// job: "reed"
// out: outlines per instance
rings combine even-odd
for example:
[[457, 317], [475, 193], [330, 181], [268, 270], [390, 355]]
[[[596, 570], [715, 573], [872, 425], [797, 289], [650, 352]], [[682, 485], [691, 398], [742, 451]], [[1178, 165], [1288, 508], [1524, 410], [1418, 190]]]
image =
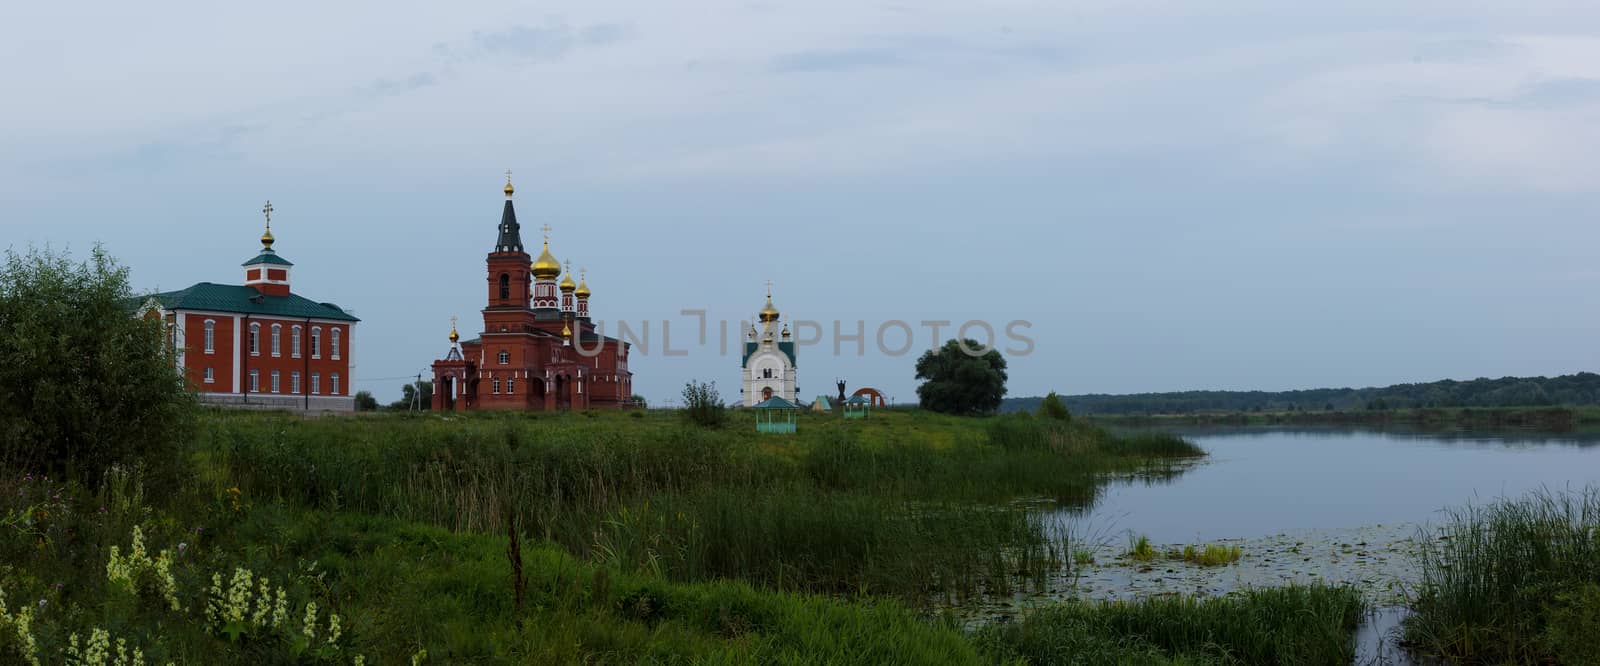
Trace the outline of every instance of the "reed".
[[1576, 491], [1536, 491], [1525, 496], [1451, 511], [1449, 520], [1438, 531], [1419, 534], [1421, 579], [1404, 626], [1404, 641], [1421, 651], [1471, 663], [1592, 663], [1596, 655], [1592, 636], [1600, 635], [1600, 489], [1590, 488]]

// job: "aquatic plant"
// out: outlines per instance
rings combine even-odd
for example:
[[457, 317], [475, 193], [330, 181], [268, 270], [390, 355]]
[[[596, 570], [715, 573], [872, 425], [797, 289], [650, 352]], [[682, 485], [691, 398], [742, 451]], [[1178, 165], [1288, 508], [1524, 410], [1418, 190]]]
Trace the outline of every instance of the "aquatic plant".
[[1190, 545], [1185, 545], [1178, 559], [1203, 566], [1218, 566], [1235, 562], [1243, 555], [1240, 547], [1209, 544], [1200, 548]]
[[1125, 554], [1125, 557], [1140, 562], [1149, 562], [1155, 560], [1160, 555], [1146, 536], [1142, 535], [1137, 536], [1136, 538], [1130, 535], [1130, 540], [1129, 547]]
[[1542, 489], [1519, 498], [1451, 511], [1449, 521], [1435, 532], [1424, 531], [1418, 538], [1421, 581], [1410, 605], [1413, 612], [1404, 622], [1404, 640], [1418, 650], [1456, 660], [1487, 663], [1589, 663], [1595, 634], [1600, 633], [1600, 579], [1600, 487], [1576, 491], [1555, 492]]

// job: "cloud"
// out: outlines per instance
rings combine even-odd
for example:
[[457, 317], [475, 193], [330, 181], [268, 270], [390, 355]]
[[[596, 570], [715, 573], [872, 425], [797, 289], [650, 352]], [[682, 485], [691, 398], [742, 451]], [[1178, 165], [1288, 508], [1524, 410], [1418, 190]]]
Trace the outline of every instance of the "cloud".
[[868, 68], [901, 65], [907, 62], [898, 54], [886, 49], [852, 49], [850, 50], [816, 51], [804, 51], [778, 55], [771, 60], [769, 70], [780, 73], [842, 71]]
[[432, 72], [423, 71], [415, 73], [402, 79], [379, 78], [366, 89], [367, 94], [378, 96], [385, 96], [402, 94], [435, 85], [439, 82], [440, 77]]
[[632, 35], [632, 25], [624, 23], [595, 23], [575, 29], [564, 21], [553, 19], [542, 25], [515, 25], [503, 30], [486, 32], [475, 30], [466, 41], [455, 44], [435, 44], [434, 51], [450, 62], [456, 62], [495, 57], [508, 58], [536, 62], [550, 62], [558, 60], [579, 47], [608, 45], [625, 40]]

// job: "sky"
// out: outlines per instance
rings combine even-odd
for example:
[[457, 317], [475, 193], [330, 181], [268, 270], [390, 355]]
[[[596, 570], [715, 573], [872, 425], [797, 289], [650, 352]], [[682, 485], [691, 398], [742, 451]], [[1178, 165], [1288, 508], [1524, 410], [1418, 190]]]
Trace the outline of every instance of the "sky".
[[[353, 387], [389, 400], [445, 350], [452, 315], [470, 338], [481, 328], [486, 256], [495, 240], [508, 168], [526, 243], [550, 224], [552, 253], [587, 269], [594, 317], [608, 327], [651, 328], [651, 344], [634, 352], [635, 389], [663, 405], [690, 379], [715, 380], [725, 397], [738, 397], [736, 329], [761, 308], [767, 279], [784, 318], [819, 322], [821, 338], [798, 353], [802, 395], [833, 393], [835, 378], [913, 401], [915, 358], [935, 341], [924, 321], [986, 322], [1009, 363], [1009, 395], [1331, 387], [1596, 370], [1600, 313], [1600, 7], [1591, 2], [1016, 2], [585, 2], [6, 3], [0, 17], [0, 247], [47, 246], [82, 256], [97, 242], [127, 266], [141, 292], [243, 280], [239, 264], [257, 252], [263, 201], [272, 200], [277, 251], [295, 263], [294, 291], [355, 312]], [[861, 355], [848, 339], [835, 354], [833, 327], [866, 334]], [[729, 352], [719, 350], [718, 321], [729, 321]]]

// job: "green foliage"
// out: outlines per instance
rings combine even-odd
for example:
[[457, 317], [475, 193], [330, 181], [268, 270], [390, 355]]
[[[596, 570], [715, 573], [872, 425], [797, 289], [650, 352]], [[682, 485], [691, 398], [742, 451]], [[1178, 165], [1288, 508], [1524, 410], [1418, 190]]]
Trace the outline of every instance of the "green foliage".
[[359, 391], [354, 396], [355, 407], [357, 411], [374, 411], [378, 408], [378, 404], [374, 396], [368, 391]]
[[1023, 660], [1031, 664], [1114, 664], [1219, 663], [1305, 665], [1350, 664], [1354, 655], [1350, 636], [1365, 609], [1358, 593], [1350, 588], [1315, 585], [1251, 590], [1232, 596], [1201, 600], [1161, 597], [1135, 602], [1072, 602], [1035, 611], [1019, 623], [993, 625], [980, 631], [975, 638], [981, 651], [995, 660]]
[[684, 417], [690, 422], [705, 428], [719, 428], [727, 422], [727, 408], [716, 389], [715, 382], [690, 381], [686, 383], [682, 393]]
[[149, 469], [168, 472], [171, 479], [183, 475], [176, 450], [191, 422], [192, 402], [177, 371], [167, 322], [136, 317], [127, 271], [97, 246], [87, 261], [74, 265], [66, 255], [33, 249], [22, 255], [8, 250], [0, 276], [0, 468], [69, 475], [92, 483], [111, 464], [145, 464]]
[[[1064, 396], [1063, 403], [1078, 415], [1149, 414], [1189, 414], [1207, 412], [1247, 412], [1304, 410], [1307, 406], [1322, 405], [1324, 411], [1386, 411], [1400, 409], [1430, 409], [1460, 407], [1528, 407], [1600, 405], [1600, 374], [1588, 372], [1554, 377], [1525, 377], [1481, 378], [1465, 381], [1453, 380], [1363, 388], [1326, 388], [1276, 392], [1254, 391], [1195, 391], [1117, 395], [1103, 394]], [[1005, 399], [1003, 411], [1034, 411], [1043, 403], [1041, 397], [1020, 397]]]
[[389, 409], [398, 411], [417, 410], [423, 411], [431, 410], [431, 405], [433, 393], [432, 381], [424, 381], [403, 384], [401, 399], [390, 404]]
[[1141, 535], [1135, 538], [1130, 534], [1130, 541], [1128, 549], [1125, 553], [1125, 557], [1140, 562], [1149, 562], [1155, 560], [1159, 555], [1147, 536]]
[[1185, 545], [1181, 553], [1181, 560], [1203, 566], [1219, 566], [1236, 562], [1242, 555], [1242, 550], [1237, 546], [1226, 546], [1209, 544], [1199, 548], [1192, 545]]
[[989, 349], [981, 355], [973, 355], [967, 350], [978, 351], [984, 349], [978, 342], [970, 340], [950, 340], [938, 350], [925, 351], [916, 363], [916, 379], [924, 380], [917, 390], [921, 406], [935, 412], [960, 415], [981, 415], [994, 413], [999, 408], [1006, 389], [1006, 361], [997, 349]]
[[1065, 404], [1057, 393], [1053, 391], [1044, 397], [1040, 403], [1038, 410], [1038, 415], [1042, 417], [1062, 421], [1066, 421], [1070, 420], [1071, 416]]
[[643, 395], [637, 394], [632, 394], [629, 399], [638, 409], [648, 409], [648, 401]]
[[1600, 584], [1600, 487], [1559, 493], [1537, 491], [1522, 498], [1454, 512], [1437, 539], [1425, 535], [1419, 558], [1423, 578], [1404, 625], [1405, 640], [1421, 649], [1450, 659], [1482, 663], [1585, 663], [1590, 660], [1562, 661], [1561, 655], [1582, 653], [1582, 644], [1574, 643], [1575, 630], [1592, 641], [1596, 617], [1600, 615], [1600, 596], [1593, 588]]

